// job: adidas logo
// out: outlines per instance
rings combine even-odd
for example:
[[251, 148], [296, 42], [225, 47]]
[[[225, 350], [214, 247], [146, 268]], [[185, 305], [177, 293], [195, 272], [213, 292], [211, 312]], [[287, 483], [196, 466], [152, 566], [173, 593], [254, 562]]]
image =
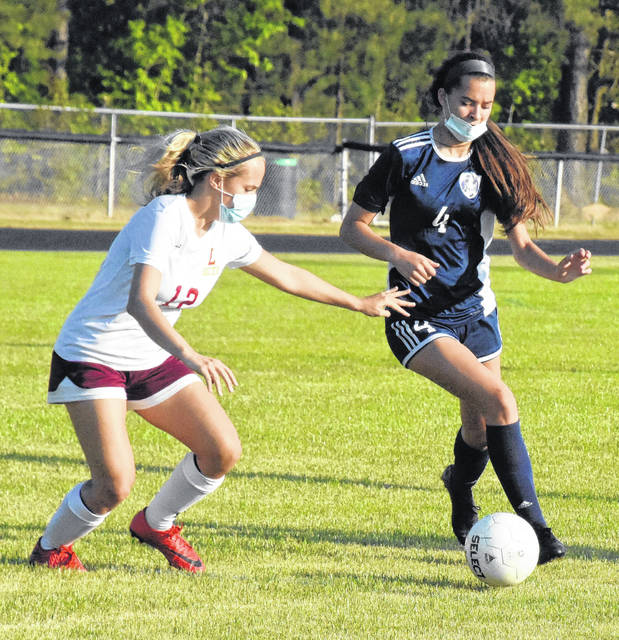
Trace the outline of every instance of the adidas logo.
[[423, 173], [420, 174], [412, 178], [411, 183], [411, 185], [424, 187], [428, 187], [429, 186], [427, 181]]

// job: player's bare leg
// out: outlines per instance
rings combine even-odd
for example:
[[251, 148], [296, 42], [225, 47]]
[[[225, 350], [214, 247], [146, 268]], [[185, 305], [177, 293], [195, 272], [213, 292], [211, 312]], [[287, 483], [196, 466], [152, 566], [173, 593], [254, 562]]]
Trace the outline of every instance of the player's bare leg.
[[219, 487], [225, 475], [237, 462], [241, 454], [241, 444], [236, 430], [217, 400], [202, 383], [195, 383], [184, 388], [172, 397], [154, 407], [137, 412], [152, 424], [173, 436], [187, 446], [191, 450], [174, 470], [171, 476], [148, 506], [134, 517], [130, 529], [134, 536], [162, 552], [172, 566], [195, 573], [203, 571], [204, 567], [199, 557], [189, 544], [180, 535], [181, 527], [173, 524], [176, 516]]
[[133, 456], [125, 427], [126, 405], [125, 400], [91, 400], [67, 403], [67, 408], [91, 472], [91, 479], [77, 485], [69, 492], [47, 526], [30, 557], [30, 563], [53, 567], [85, 570], [72, 548], [74, 541], [90, 532], [104, 521], [106, 514], [128, 495], [135, 477]]
[[169, 399], [154, 407], [136, 412], [153, 425], [169, 434], [187, 446], [196, 456], [199, 469], [206, 476], [216, 478], [223, 476], [234, 467], [240, 458], [242, 450], [238, 434], [234, 426], [215, 396], [209, 392], [204, 384], [197, 382], [185, 387]]
[[[471, 415], [478, 413], [485, 422], [489, 457], [506, 494], [516, 513], [529, 522], [536, 531], [540, 544], [540, 564], [565, 555], [565, 547], [552, 533], [545, 520], [535, 490], [530, 459], [521, 434], [516, 403], [512, 393], [496, 372], [480, 363], [470, 351], [456, 340], [447, 337], [436, 339], [415, 355], [407, 367], [431, 380], [463, 401]], [[479, 422], [472, 432], [479, 432]]]
[[[454, 463], [447, 466], [443, 472], [441, 478], [449, 494], [452, 506], [451, 521], [454, 534], [462, 545], [469, 531], [478, 520], [480, 508], [475, 502], [473, 494], [473, 488], [481, 476], [486, 467], [489, 457], [487, 450], [486, 435], [486, 424], [483, 416], [476, 407], [465, 400], [460, 400], [461, 426], [454, 443]], [[482, 364], [500, 378], [500, 361], [498, 357]]]

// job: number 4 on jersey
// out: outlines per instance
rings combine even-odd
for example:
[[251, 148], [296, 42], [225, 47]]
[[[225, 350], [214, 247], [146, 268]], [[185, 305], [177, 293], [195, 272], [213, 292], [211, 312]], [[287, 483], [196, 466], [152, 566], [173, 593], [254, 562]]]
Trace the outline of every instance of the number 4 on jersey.
[[446, 226], [450, 216], [447, 212], [448, 206], [443, 206], [437, 215], [432, 222], [432, 226], [437, 227], [437, 231], [443, 235], [446, 231]]

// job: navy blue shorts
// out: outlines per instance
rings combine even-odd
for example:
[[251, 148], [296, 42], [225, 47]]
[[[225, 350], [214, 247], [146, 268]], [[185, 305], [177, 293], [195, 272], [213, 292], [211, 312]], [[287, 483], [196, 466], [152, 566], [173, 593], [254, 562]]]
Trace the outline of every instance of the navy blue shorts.
[[468, 348], [477, 358], [481, 363], [490, 360], [498, 356], [503, 348], [498, 319], [498, 314], [496, 308], [488, 316], [480, 315], [466, 322], [450, 323], [442, 319], [416, 319], [412, 316], [404, 319], [399, 315], [386, 319], [385, 333], [390, 347], [396, 358], [406, 367], [413, 356], [424, 347], [437, 338], [446, 337], [455, 339]]

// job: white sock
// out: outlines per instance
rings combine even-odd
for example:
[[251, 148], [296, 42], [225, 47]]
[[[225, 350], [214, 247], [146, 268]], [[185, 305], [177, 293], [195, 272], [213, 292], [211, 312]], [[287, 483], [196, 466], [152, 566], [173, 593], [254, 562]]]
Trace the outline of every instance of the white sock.
[[177, 515], [190, 507], [207, 495], [213, 492], [223, 483], [225, 476], [218, 478], [208, 478], [199, 471], [193, 452], [189, 452], [174, 469], [171, 475], [161, 488], [146, 509], [145, 516], [148, 525], [155, 530], [165, 531], [171, 528]]
[[108, 514], [94, 514], [86, 507], [81, 498], [80, 492], [83, 482], [73, 487], [65, 497], [59, 507], [50, 520], [41, 539], [41, 547], [46, 550], [55, 549], [69, 544], [91, 532], [103, 522]]

